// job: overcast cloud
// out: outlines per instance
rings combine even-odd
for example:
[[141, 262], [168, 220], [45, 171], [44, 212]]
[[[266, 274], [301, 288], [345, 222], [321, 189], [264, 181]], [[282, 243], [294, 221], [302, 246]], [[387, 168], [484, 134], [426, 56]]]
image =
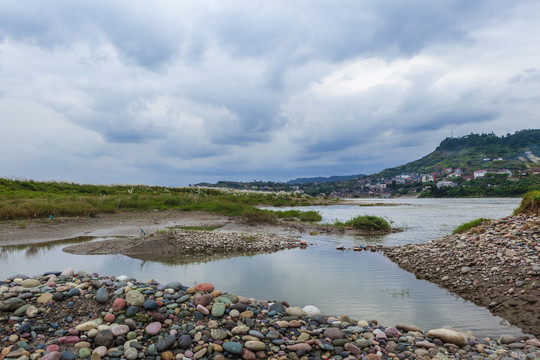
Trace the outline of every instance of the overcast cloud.
[[284, 181], [301, 176], [323, 176], [371, 173], [412, 161], [431, 152], [445, 137], [492, 131], [499, 135], [526, 128], [538, 128], [540, 109], [540, 1], [312, 1], [39, 1], [5, 0], [0, 3], [0, 177], [99, 183], [139, 183], [177, 185], [220, 180], [263, 180]]

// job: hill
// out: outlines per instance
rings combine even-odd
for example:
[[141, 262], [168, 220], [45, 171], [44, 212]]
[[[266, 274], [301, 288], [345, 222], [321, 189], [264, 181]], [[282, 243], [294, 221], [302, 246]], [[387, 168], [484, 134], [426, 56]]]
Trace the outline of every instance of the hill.
[[471, 134], [461, 137], [444, 139], [433, 152], [415, 161], [393, 168], [386, 169], [371, 176], [377, 178], [390, 178], [402, 174], [427, 174], [440, 171], [446, 168], [460, 168], [463, 173], [471, 173], [476, 170], [487, 168], [503, 168], [517, 171], [540, 167], [539, 157], [540, 151], [540, 129], [522, 130], [515, 133], [499, 137], [493, 134]]
[[[419, 159], [397, 167], [386, 169], [376, 174], [304, 178], [297, 178], [286, 183], [257, 181], [245, 182], [220, 181], [214, 185], [203, 183], [195, 186], [223, 187], [239, 189], [271, 191], [295, 191], [314, 196], [323, 194], [338, 198], [399, 195], [412, 194], [424, 196], [447, 197], [480, 196], [520, 196], [529, 191], [537, 189], [540, 183], [540, 176], [533, 174], [540, 172], [540, 129], [520, 130], [500, 137], [493, 134], [471, 134], [461, 137], [444, 139], [433, 152]], [[486, 170], [486, 178], [471, 179], [475, 170]], [[446, 185], [437, 183], [445, 179]]]

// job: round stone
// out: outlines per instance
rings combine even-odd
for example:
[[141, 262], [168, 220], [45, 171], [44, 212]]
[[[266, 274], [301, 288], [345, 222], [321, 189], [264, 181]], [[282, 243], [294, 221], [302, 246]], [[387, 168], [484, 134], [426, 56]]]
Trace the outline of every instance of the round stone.
[[138, 356], [138, 350], [132, 347], [128, 347], [124, 352], [124, 357], [129, 360], [133, 360], [137, 358]]
[[178, 348], [185, 350], [189, 349], [191, 347], [192, 343], [192, 339], [190, 335], [181, 335], [178, 340]]
[[330, 327], [324, 331], [324, 336], [329, 338], [332, 340], [345, 338], [343, 332], [339, 329], [334, 327]]
[[179, 282], [168, 282], [170, 283], [166, 284], [166, 288], [171, 288], [176, 291], [181, 290], [182, 286], [183, 285]]
[[109, 299], [109, 296], [107, 291], [103, 286], [96, 291], [95, 299], [98, 303], [102, 304], [106, 303]]
[[25, 288], [37, 287], [37, 286], [41, 285], [40, 281], [36, 279], [29, 278], [22, 281], [19, 285]]
[[107, 347], [113, 344], [114, 340], [114, 336], [110, 330], [102, 330], [98, 332], [98, 333], [94, 338], [94, 342], [96, 346], [107, 346]]
[[231, 342], [226, 342], [222, 344], [224, 350], [232, 354], [239, 354], [241, 353], [243, 348], [241, 343], [235, 342], [229, 341]]
[[88, 357], [91, 356], [92, 350], [88, 348], [83, 348], [79, 349], [79, 357], [83, 359]]
[[145, 301], [144, 302], [142, 305], [143, 309], [146, 310], [154, 310], [158, 308], [158, 303], [154, 300], [150, 299]]
[[162, 326], [160, 322], [155, 322], [148, 324], [145, 329], [146, 333], [147, 333], [150, 335], [157, 335], [161, 329]]
[[37, 298], [37, 302], [40, 303], [47, 303], [52, 300], [53, 296], [53, 294], [51, 293], [44, 293]]
[[201, 283], [194, 286], [197, 291], [206, 292], [212, 292], [214, 289], [214, 285], [213, 285], [209, 283]]
[[212, 306], [212, 308], [211, 312], [214, 317], [218, 318], [223, 316], [225, 312], [225, 304], [219, 302], [215, 302]]
[[321, 313], [321, 312], [317, 307], [310, 305], [306, 306], [301, 310], [304, 312], [309, 316], [313, 316], [320, 315]]
[[126, 300], [121, 298], [116, 298], [113, 302], [112, 306], [112, 310], [115, 312], [117, 312], [125, 308], [126, 304]]
[[132, 306], [138, 306], [138, 307], [142, 306], [145, 301], [145, 299], [144, 295], [140, 292], [135, 290], [132, 290], [127, 293], [125, 298], [127, 305]]

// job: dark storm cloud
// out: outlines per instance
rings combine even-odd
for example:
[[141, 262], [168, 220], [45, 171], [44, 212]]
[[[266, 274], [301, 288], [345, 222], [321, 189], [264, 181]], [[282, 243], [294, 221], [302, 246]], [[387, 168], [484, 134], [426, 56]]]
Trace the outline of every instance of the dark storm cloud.
[[[96, 154], [96, 158], [74, 156], [84, 173], [104, 174], [113, 167], [115, 182], [123, 171], [131, 178], [154, 179], [148, 172], [161, 171], [164, 178], [195, 182], [191, 177], [216, 178], [223, 176], [274, 178], [370, 172], [427, 154], [451, 131], [458, 135], [487, 131], [512, 132], [524, 127], [533, 127], [538, 117], [540, 96], [537, 46], [540, 29], [535, 15], [540, 9], [536, 1], [361, 1], [185, 2], [105, 1], [77, 2], [3, 1], [0, 5], [0, 115], [3, 119], [20, 118], [19, 123], [7, 122], [2, 134], [16, 149], [19, 143], [37, 144], [45, 142], [57, 160], [46, 170], [52, 175], [64, 155], [62, 144], [77, 149], [74, 154]], [[31, 156], [51, 156], [20, 149], [16, 158], [3, 160], [4, 171], [28, 171]], [[24, 126], [40, 127], [44, 118], [51, 123], [42, 131], [23, 132]]]

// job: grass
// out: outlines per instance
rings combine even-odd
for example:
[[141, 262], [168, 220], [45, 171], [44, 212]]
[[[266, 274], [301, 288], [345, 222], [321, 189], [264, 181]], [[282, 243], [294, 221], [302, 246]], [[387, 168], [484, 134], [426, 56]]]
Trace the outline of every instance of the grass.
[[453, 230], [452, 235], [463, 233], [471, 229], [472, 228], [479, 226], [485, 223], [489, 223], [490, 221], [489, 219], [483, 218], [479, 218], [469, 222], [463, 223]]
[[245, 192], [206, 188], [149, 186], [143, 185], [94, 185], [59, 182], [39, 182], [23, 180], [0, 179], [0, 220], [16, 220], [36, 218], [47, 218], [51, 216], [70, 216], [93, 217], [98, 214], [111, 213], [119, 211], [139, 211], [176, 209], [182, 211], [201, 211], [245, 218], [250, 222], [259, 222], [274, 223], [279, 218], [293, 217], [305, 221], [317, 221], [321, 218], [316, 212], [284, 211], [258, 210], [257, 205], [278, 206], [294, 206], [320, 204], [320, 199], [296, 196], [291, 193], [284, 194], [261, 192]]
[[256, 236], [254, 235], [248, 235], [246, 234], [242, 236], [242, 239], [247, 243], [252, 243], [256, 240]]
[[355, 229], [361, 230], [365, 230], [388, 231], [391, 229], [390, 223], [384, 218], [372, 215], [363, 215], [352, 218], [344, 223], [340, 222], [335, 222], [334, 225], [342, 227], [351, 227]]
[[518, 208], [514, 210], [514, 215], [525, 213], [533, 213], [540, 214], [540, 190], [536, 190], [528, 192], [524, 195], [520, 204]]

